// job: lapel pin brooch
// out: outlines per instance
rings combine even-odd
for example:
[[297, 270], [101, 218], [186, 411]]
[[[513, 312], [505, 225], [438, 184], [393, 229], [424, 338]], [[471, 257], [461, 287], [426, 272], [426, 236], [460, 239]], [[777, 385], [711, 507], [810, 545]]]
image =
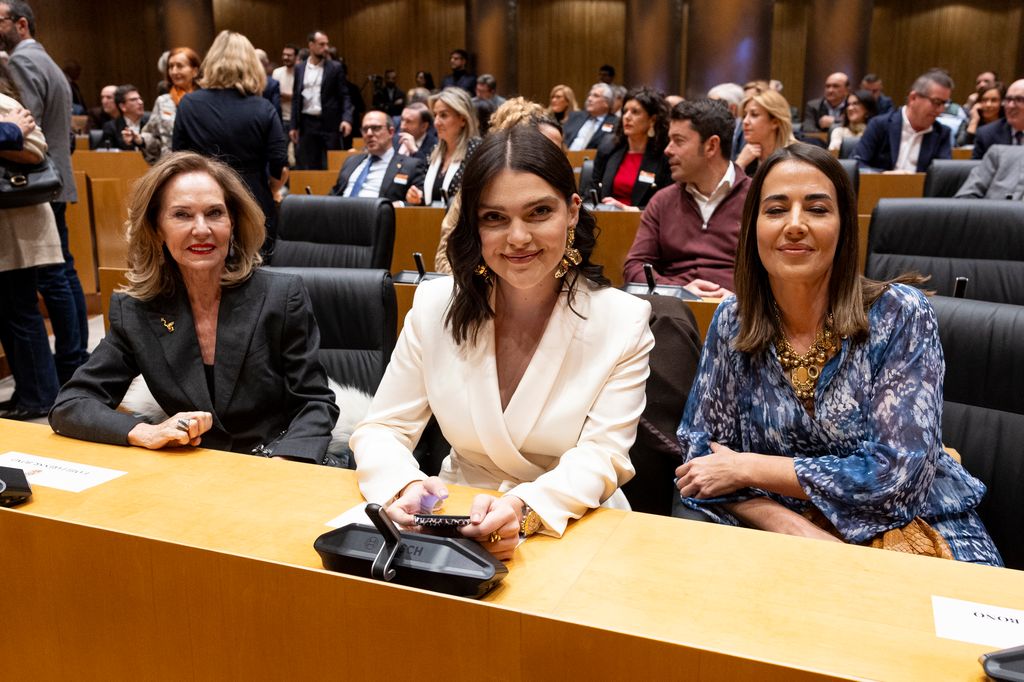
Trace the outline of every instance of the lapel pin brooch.
[[169, 322], [165, 319], [161, 317], [161, 322], [170, 333], [174, 333], [174, 321]]

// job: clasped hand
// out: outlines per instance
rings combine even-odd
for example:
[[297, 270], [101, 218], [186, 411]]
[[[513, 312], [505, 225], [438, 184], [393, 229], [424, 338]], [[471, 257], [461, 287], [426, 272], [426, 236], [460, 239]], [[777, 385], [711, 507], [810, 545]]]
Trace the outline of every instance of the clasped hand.
[[[158, 449], [170, 446], [199, 445], [201, 441], [201, 435], [212, 428], [212, 414], [208, 412], [192, 411], [177, 413], [165, 421], [155, 425], [142, 422], [133, 427], [128, 436], [129, 444], [150, 449]], [[188, 424], [187, 430], [183, 427]]]
[[738, 453], [723, 445], [716, 443], [710, 443], [711, 454], [694, 458], [678, 467], [675, 472], [677, 478], [676, 485], [682, 496], [701, 499], [717, 497], [730, 494], [752, 484], [745, 478], [748, 453]]
[[[496, 497], [481, 493], [474, 498], [470, 511], [470, 524], [458, 529], [462, 536], [476, 540], [499, 560], [511, 559], [518, 544], [520, 523], [516, 509], [516, 497]], [[407, 486], [400, 495], [385, 511], [396, 524], [419, 531], [419, 526], [415, 525], [414, 515], [432, 511], [424, 506], [433, 507], [433, 499], [446, 499], [449, 493], [439, 477], [430, 477], [422, 481], [415, 481]], [[491, 536], [496, 533], [501, 538], [491, 542]], [[518, 501], [518, 508], [522, 508], [522, 502]]]

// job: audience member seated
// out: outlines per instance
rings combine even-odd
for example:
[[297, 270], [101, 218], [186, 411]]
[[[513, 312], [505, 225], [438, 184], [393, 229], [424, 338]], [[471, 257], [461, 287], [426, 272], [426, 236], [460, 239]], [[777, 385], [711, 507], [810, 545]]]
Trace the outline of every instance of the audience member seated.
[[[450, 53], [449, 62], [451, 73], [442, 78], [440, 86], [442, 90], [449, 87], [457, 87], [462, 89], [472, 96], [476, 90], [476, 76], [467, 70], [468, 54], [464, 49], [455, 49]], [[429, 87], [427, 88], [433, 90], [433, 88]]]
[[850, 85], [849, 78], [845, 73], [837, 72], [828, 76], [825, 82], [824, 96], [820, 98], [809, 100], [805, 107], [802, 128], [802, 132], [806, 133], [815, 132], [828, 132], [830, 128], [841, 120], [845, 109]]
[[611, 65], [605, 64], [598, 68], [598, 82], [604, 83], [610, 85], [614, 84], [616, 72], [615, 68]]
[[174, 128], [172, 146], [175, 151], [193, 151], [219, 158], [237, 171], [259, 204], [266, 217], [267, 242], [264, 252], [270, 252], [276, 233], [276, 209], [274, 198], [286, 181], [288, 172], [287, 143], [280, 118], [270, 103], [263, 96], [266, 75], [249, 40], [241, 34], [225, 30], [217, 36], [202, 62], [203, 88], [181, 99]]
[[108, 85], [101, 88], [100, 99], [100, 106], [91, 108], [88, 115], [88, 128], [91, 130], [102, 130], [106, 123], [112, 121], [120, 116], [120, 111], [116, 103], [114, 98], [117, 85]]
[[414, 187], [423, 188], [425, 163], [420, 159], [396, 153], [391, 144], [394, 129], [389, 116], [384, 112], [376, 110], [365, 113], [360, 130], [364, 141], [365, 153], [347, 156], [339, 173], [337, 183], [331, 191], [331, 195], [349, 197], [380, 197], [396, 202], [404, 201], [408, 189]]
[[843, 140], [850, 138], [858, 138], [862, 136], [866, 128], [867, 122], [878, 113], [876, 101], [869, 91], [859, 89], [848, 96], [840, 124], [833, 127], [830, 134], [828, 147], [830, 151], [839, 151], [842, 146]]
[[397, 84], [397, 73], [395, 69], [387, 69], [379, 88], [375, 89], [373, 100], [374, 108], [382, 110], [390, 117], [400, 116], [405, 104], [405, 93]]
[[943, 357], [934, 313], [924, 294], [903, 282], [922, 281], [914, 276], [886, 282], [868, 280], [857, 274], [857, 203], [850, 181], [838, 161], [825, 151], [801, 143], [776, 152], [754, 179], [743, 218], [737, 262], [736, 297], [722, 302], [710, 326], [700, 366], [678, 433], [686, 461], [676, 471], [683, 504], [718, 522], [1000, 566], [1001, 559], [975, 510], [986, 489], [941, 448]]
[[978, 198], [1019, 201], [1024, 197], [1024, 146], [995, 145], [987, 152], [980, 164], [973, 169], [964, 184], [956, 193], [955, 198]]
[[643, 209], [658, 190], [672, 183], [671, 174], [664, 152], [667, 141], [669, 111], [663, 96], [655, 90], [644, 87], [631, 91], [625, 98], [622, 115], [613, 137], [606, 137], [597, 153], [591, 186], [585, 190], [595, 189], [602, 203], [622, 209]]
[[1019, 79], [1010, 84], [1003, 100], [1003, 105], [1005, 117], [979, 128], [974, 143], [972, 158], [979, 159], [983, 157], [988, 149], [995, 145], [1012, 145], [1019, 146], [1024, 144], [1024, 79]]
[[116, 87], [114, 98], [115, 102], [121, 115], [105, 124], [103, 128], [103, 138], [100, 146], [104, 148], [114, 148], [124, 150], [139, 150], [143, 149], [142, 129], [149, 122], [150, 116], [145, 113], [143, 99], [134, 85], [126, 84]]
[[497, 82], [493, 75], [489, 74], [482, 74], [476, 78], [475, 94], [473, 98], [474, 103], [483, 100], [491, 102], [495, 110], [503, 104], [507, 99], [497, 94]]
[[976, 76], [975, 90], [971, 92], [967, 99], [963, 105], [963, 109], [969, 113], [978, 100], [978, 93], [982, 88], [987, 89], [991, 88], [995, 83], [999, 81], [997, 74], [992, 71], [985, 71]]
[[884, 94], [882, 80], [877, 74], [869, 73], [862, 78], [859, 89], [868, 91], [875, 101], [876, 105], [877, 113], [882, 114], [893, 110], [894, 104], [892, 98]]
[[729, 160], [734, 119], [723, 102], [707, 99], [682, 102], [672, 110], [666, 154], [674, 184], [659, 191], [645, 208], [635, 239], [624, 263], [624, 281], [629, 282], [644, 282], [643, 265], [649, 262], [654, 268], [656, 282], [681, 285], [690, 292], [703, 297], [721, 297], [731, 292], [740, 218], [750, 181], [742, 169]]
[[559, 84], [553, 87], [550, 93], [548, 111], [561, 125], [565, 125], [570, 114], [578, 110], [579, 106], [572, 89], [566, 85]]
[[991, 87], [985, 87], [976, 93], [977, 99], [970, 111], [968, 120], [962, 123], [956, 135], [956, 146], [962, 146], [973, 145], [979, 128], [1004, 118], [1003, 101], [1007, 91], [1001, 82], [996, 81]]
[[612, 88], [613, 96], [613, 102], [611, 110], [611, 113], [616, 116], [620, 116], [625, 99], [628, 91], [624, 85], [613, 84], [609, 86]]
[[735, 160], [741, 148], [745, 143], [743, 136], [742, 123], [743, 115], [741, 110], [742, 104], [745, 98], [743, 88], [735, 83], [722, 83], [711, 88], [707, 94], [708, 99], [724, 101], [736, 121], [735, 131], [732, 137], [731, 160]]
[[744, 113], [743, 124], [743, 134], [746, 143], [736, 158], [736, 162], [751, 178], [755, 173], [760, 163], [767, 159], [775, 150], [796, 142], [793, 135], [789, 104], [783, 96], [774, 90], [767, 90], [747, 98], [741, 107]]
[[415, 157], [426, 162], [437, 143], [437, 135], [433, 125], [433, 117], [427, 105], [421, 102], [414, 102], [405, 107], [402, 111], [399, 130], [393, 141], [393, 145], [398, 153], [406, 156]]
[[[236, 173], [218, 161], [187, 152], [169, 155], [157, 163], [134, 187], [129, 202], [127, 285], [111, 299], [109, 332], [91, 356], [62, 389], [50, 414], [50, 425], [59, 434], [91, 441], [151, 448], [198, 446], [320, 463], [323, 459], [339, 412], [318, 355], [319, 334], [301, 278], [258, 270], [264, 234], [262, 211]], [[116, 409], [134, 378], [141, 374], [167, 419], [155, 425]]]
[[431, 72], [423, 71], [422, 70], [417, 72], [416, 77], [415, 75], [416, 88], [426, 89], [430, 95], [436, 90], [436, 87]]
[[406, 99], [409, 105], [418, 104], [427, 104], [432, 94], [437, 91], [421, 87], [414, 87], [407, 91], [406, 95]]
[[[576, 194], [574, 172], [564, 153], [530, 125], [490, 134], [469, 162], [462, 193], [463, 209], [448, 247], [455, 276], [421, 283], [389, 365], [368, 414], [350, 438], [360, 489], [367, 500], [384, 504], [393, 521], [415, 530], [414, 514], [431, 511], [453, 483], [497, 490], [502, 496], [477, 495], [470, 510], [471, 523], [459, 531], [502, 559], [510, 559], [522, 536], [538, 531], [560, 537], [570, 520], [598, 506], [630, 508], [619, 487], [634, 475], [628, 455], [644, 405], [649, 353], [655, 342], [648, 325], [650, 304], [610, 287], [599, 266], [590, 261], [597, 225]], [[411, 452], [432, 413], [452, 448], [437, 478], [422, 474]]]
[[925, 172], [934, 159], [951, 159], [951, 143], [949, 131], [936, 120], [948, 103], [953, 87], [953, 81], [944, 71], [931, 70], [916, 79], [907, 97], [905, 106], [871, 120], [854, 153], [854, 157], [862, 168], [905, 173]]
[[171, 49], [167, 63], [166, 77], [170, 85], [169, 92], [158, 97], [155, 102], [150, 120], [144, 127], [141, 135], [144, 143], [143, 154], [150, 165], [171, 152], [174, 126], [179, 102], [183, 97], [196, 89], [201, 62], [197, 53], [187, 46]]
[[612, 113], [614, 98], [612, 87], [604, 83], [595, 83], [591, 88], [586, 99], [584, 111], [576, 111], [569, 114], [567, 121], [563, 123], [563, 132], [567, 147], [572, 151], [580, 151], [584, 149], [597, 149], [606, 136], [613, 134], [617, 122]]
[[443, 191], [450, 197], [454, 197], [461, 187], [465, 164], [480, 143], [476, 113], [469, 96], [462, 88], [451, 87], [445, 89], [430, 99], [438, 141], [430, 156], [423, 187], [409, 187], [406, 194], [406, 203], [412, 205], [430, 205], [435, 201], [441, 200]]
[[490, 126], [490, 120], [497, 108], [492, 99], [482, 99], [473, 97], [471, 100], [474, 112], [477, 119], [478, 132], [481, 137], [487, 134]]

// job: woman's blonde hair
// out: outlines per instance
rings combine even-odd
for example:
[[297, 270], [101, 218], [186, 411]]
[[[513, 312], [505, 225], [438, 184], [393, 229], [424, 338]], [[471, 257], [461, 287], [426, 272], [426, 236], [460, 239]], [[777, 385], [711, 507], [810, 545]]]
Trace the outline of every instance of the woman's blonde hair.
[[266, 85], [266, 73], [256, 54], [255, 49], [249, 40], [242, 34], [226, 30], [222, 30], [209, 49], [201, 65], [202, 78], [200, 83], [203, 88], [236, 89], [244, 95], [261, 95]]
[[490, 130], [495, 131], [507, 129], [517, 125], [537, 124], [539, 120], [547, 117], [546, 110], [539, 104], [528, 100], [522, 97], [514, 97], [505, 101], [490, 117]]
[[769, 117], [778, 123], [775, 136], [774, 149], [780, 149], [796, 142], [793, 132], [790, 107], [787, 101], [781, 94], [774, 90], [770, 89], [748, 97], [743, 102], [742, 109], [744, 113], [751, 101], [755, 102], [765, 110]]
[[554, 113], [550, 108], [550, 99], [560, 92], [564, 96], [568, 103], [567, 114], [578, 110], [580, 109], [573, 90], [568, 85], [558, 84], [551, 89], [549, 96], [549, 106], [547, 109], [548, 113]]
[[118, 290], [138, 299], [145, 300], [173, 294], [181, 279], [179, 268], [167, 251], [158, 230], [160, 213], [165, 199], [165, 187], [180, 174], [197, 172], [209, 175], [222, 189], [232, 228], [231, 249], [221, 279], [221, 285], [227, 287], [237, 285], [249, 278], [262, 261], [260, 251], [265, 239], [264, 214], [236, 172], [222, 162], [191, 152], [176, 152], [161, 159], [133, 185], [128, 201], [128, 219], [125, 225], [128, 244], [128, 284]]
[[[454, 151], [453, 161], [460, 161], [464, 159], [467, 153], [468, 143], [471, 138], [479, 137], [479, 127], [476, 112], [469, 94], [461, 88], [455, 87], [447, 87], [439, 93], [431, 96], [428, 102], [429, 111], [434, 115], [434, 106], [438, 101], [442, 102], [464, 120], [466, 124], [461, 132]], [[443, 158], [447, 151], [446, 143], [440, 138], [428, 161], [432, 162], [438, 158]]]

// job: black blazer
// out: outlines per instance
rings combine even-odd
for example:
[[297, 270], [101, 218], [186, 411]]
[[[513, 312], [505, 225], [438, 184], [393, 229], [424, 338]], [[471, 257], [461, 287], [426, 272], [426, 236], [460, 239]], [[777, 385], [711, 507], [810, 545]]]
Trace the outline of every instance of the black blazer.
[[[649, 138], [638, 174], [634, 181], [629, 204], [642, 209], [658, 190], [672, 184], [670, 169], [664, 154], [664, 146], [655, 142], [655, 138]], [[599, 150], [595, 160], [591, 188], [597, 189], [600, 199], [612, 196], [614, 179], [624, 158], [628, 148], [626, 144], [615, 146], [613, 137], [607, 137]], [[653, 182], [640, 181], [640, 173], [653, 175]]]
[[[889, 113], [877, 115], [870, 120], [854, 151], [853, 158], [857, 160], [859, 166], [877, 170], [892, 170], [898, 158], [901, 141], [902, 121], [901, 109], [897, 109]], [[926, 172], [934, 159], [951, 159], [951, 136], [948, 129], [936, 120], [933, 124], [931, 131], [922, 137], [916, 168], [917, 172]]]
[[[104, 124], [103, 129], [103, 136], [100, 144], [100, 148], [112, 148], [124, 150], [136, 150], [141, 149], [141, 145], [137, 146], [126, 144], [123, 138], [123, 131], [126, 127], [125, 118], [122, 116], [115, 119], [111, 120]], [[140, 123], [140, 130], [145, 127], [150, 118], [150, 114], [143, 114]]]
[[56, 433], [85, 440], [127, 445], [127, 434], [141, 419], [116, 411], [132, 380], [141, 373], [160, 407], [169, 415], [196, 410], [212, 412], [213, 428], [202, 436], [202, 447], [248, 453], [258, 445], [273, 441], [283, 431], [288, 431], [273, 452], [318, 463], [322, 461], [339, 413], [318, 356], [319, 333], [306, 292], [298, 276], [258, 271], [242, 285], [223, 289], [219, 308], [214, 376], [214, 396], [210, 396], [187, 294], [181, 285], [174, 296], [143, 301], [118, 293], [111, 298], [110, 330], [89, 359], [61, 390], [50, 413], [49, 422]]
[[1000, 118], [990, 123], [979, 127], [976, 132], [972, 154], [972, 159], [982, 159], [990, 146], [997, 145], [1013, 145], [1013, 131], [1008, 121], [1004, 118]]
[[[337, 132], [342, 121], [353, 123], [353, 104], [349, 98], [344, 66], [334, 60], [327, 60], [321, 63], [325, 69], [321, 83], [321, 125], [323, 132]], [[303, 82], [307, 62], [301, 62], [295, 66], [292, 107], [291, 127], [302, 132]]]
[[[435, 128], [431, 125], [428, 129], [424, 137], [422, 144], [413, 157], [421, 160], [426, 164], [434, 147], [437, 145], [438, 140]], [[396, 130], [392, 143], [395, 150], [399, 148], [399, 135], [400, 131]]]
[[[565, 142], [565, 147], [568, 149], [583, 126], [590, 116], [586, 111], [576, 111], [571, 113], [563, 127], [563, 138]], [[609, 113], [605, 117], [600, 127], [595, 131], [586, 145], [586, 149], [598, 148], [606, 137], [611, 137], [618, 119], [613, 114]]]
[[[828, 132], [819, 126], [818, 122], [821, 117], [829, 114], [829, 110], [826, 102], [824, 98], [818, 98], [808, 101], [805, 107], [802, 125], [802, 131], [807, 132]], [[845, 99], [840, 108], [841, 112], [845, 110]]]
[[[384, 176], [378, 197], [394, 201], [404, 201], [408, 187], [415, 186], [422, 191], [425, 175], [425, 163], [420, 159], [395, 153], [392, 157]], [[342, 196], [354, 171], [368, 156], [367, 152], [356, 155], [351, 155], [345, 160], [339, 173], [337, 182], [329, 194], [336, 196]], [[406, 177], [396, 182], [396, 177], [400, 174]]]
[[279, 118], [282, 118], [282, 110], [280, 84], [276, 79], [268, 76], [265, 88], [262, 95], [264, 99], [267, 99], [274, 107]]

